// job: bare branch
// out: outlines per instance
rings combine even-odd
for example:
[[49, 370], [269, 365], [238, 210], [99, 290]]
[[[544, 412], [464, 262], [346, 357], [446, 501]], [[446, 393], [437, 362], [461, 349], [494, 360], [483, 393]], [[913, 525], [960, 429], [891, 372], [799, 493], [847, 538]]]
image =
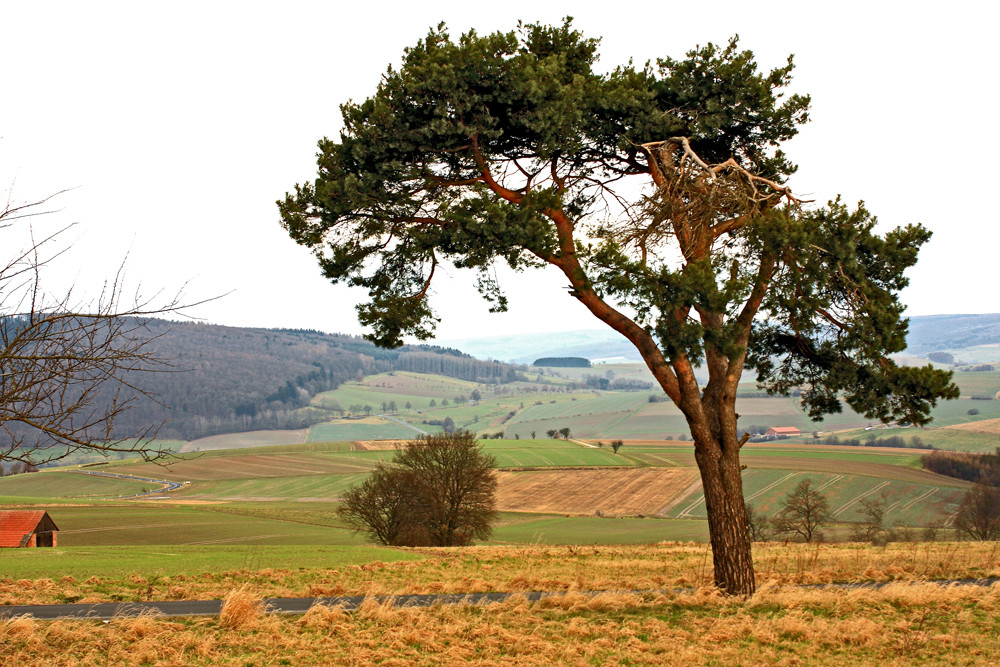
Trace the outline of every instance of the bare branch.
[[[181, 308], [179, 296], [159, 306], [137, 294], [129, 303], [124, 294], [124, 261], [105, 284], [94, 302], [78, 302], [72, 287], [60, 296], [49, 295], [42, 287], [42, 268], [66, 251], [55, 246], [66, 227], [39, 239], [30, 228], [28, 246], [0, 265], [0, 461], [16, 461], [35, 465], [55, 461], [79, 450], [104, 454], [131, 453], [149, 460], [167, 454], [153, 442], [160, 424], [149, 424], [126, 433], [116, 427], [119, 418], [140, 401], [156, 399], [152, 393], [135, 385], [135, 374], [169, 369], [169, 363], [155, 355], [154, 344], [159, 337], [151, 334], [146, 323], [150, 316], [177, 313]], [[0, 219], [21, 220], [48, 212], [36, 209], [51, 198], [0, 210]], [[17, 225], [4, 225], [1, 229], [9, 230]]]

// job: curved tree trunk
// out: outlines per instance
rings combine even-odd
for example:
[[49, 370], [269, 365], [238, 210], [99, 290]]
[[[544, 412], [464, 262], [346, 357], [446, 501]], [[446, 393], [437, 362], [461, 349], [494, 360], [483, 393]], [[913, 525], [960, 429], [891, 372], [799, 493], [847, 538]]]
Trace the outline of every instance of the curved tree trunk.
[[755, 590], [755, 579], [748, 522], [742, 484], [741, 469], [737, 448], [722, 448], [719, 443], [703, 443], [695, 441], [695, 454], [701, 475], [707, 512], [713, 557], [715, 586], [729, 595], [751, 595]]

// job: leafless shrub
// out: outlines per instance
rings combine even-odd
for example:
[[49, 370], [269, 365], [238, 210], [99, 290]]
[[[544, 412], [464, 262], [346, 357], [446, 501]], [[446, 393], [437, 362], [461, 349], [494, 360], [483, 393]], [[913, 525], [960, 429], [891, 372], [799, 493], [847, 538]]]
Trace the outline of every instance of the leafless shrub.
[[976, 483], [964, 496], [954, 523], [959, 532], [974, 540], [1000, 540], [1000, 488]]
[[346, 492], [338, 514], [356, 530], [368, 533], [373, 540], [385, 544], [419, 546], [461, 546], [489, 536], [496, 516], [495, 497], [497, 483], [494, 470], [495, 460], [483, 451], [473, 434], [465, 430], [449, 434], [431, 435], [410, 442], [396, 454], [391, 465], [380, 465], [364, 483]]
[[812, 483], [810, 479], [804, 479], [790, 492], [782, 502], [784, 508], [772, 519], [776, 531], [782, 534], [799, 537], [806, 542], [811, 542], [820, 538], [819, 527], [829, 521], [831, 512], [828, 499], [819, 491], [812, 488]]

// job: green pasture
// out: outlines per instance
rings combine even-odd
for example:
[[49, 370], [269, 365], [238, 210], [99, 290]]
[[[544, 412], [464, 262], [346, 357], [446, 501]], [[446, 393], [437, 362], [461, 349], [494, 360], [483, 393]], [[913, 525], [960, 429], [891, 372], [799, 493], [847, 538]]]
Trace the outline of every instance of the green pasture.
[[380, 420], [380, 423], [365, 423], [352, 420], [339, 419], [313, 425], [308, 431], [307, 443], [334, 441], [370, 440], [395, 439], [410, 439], [421, 436], [418, 432], [411, 428], [389, 420]]
[[525, 403], [525, 409], [513, 420], [516, 424], [518, 421], [558, 419], [589, 415], [622, 412], [633, 412], [640, 407], [648, 404], [648, 392], [599, 392], [587, 391], [568, 395], [569, 400], [555, 401], [551, 397], [547, 400], [540, 398]]
[[147, 482], [119, 479], [68, 471], [52, 470], [44, 470], [39, 472], [16, 475], [0, 478], [0, 496], [23, 501], [30, 498], [83, 499], [94, 499], [132, 495], [156, 489], [158, 485]]
[[[531, 438], [531, 434], [535, 433], [537, 437], [544, 437], [547, 431], [571, 428], [571, 437], [588, 439], [622, 437], [635, 437], [628, 435], [616, 435], [626, 430], [625, 425], [631, 424], [634, 414], [627, 412], [617, 413], [591, 414], [576, 416], [538, 420], [531, 420], [525, 419], [516, 423], [508, 424], [505, 433], [507, 437], [518, 436], [522, 439]], [[662, 432], [658, 432], [658, 437], [663, 438]]]
[[752, 461], [756, 459], [778, 458], [815, 459], [873, 463], [901, 466], [910, 468], [921, 467], [920, 462], [921, 455], [909, 452], [905, 449], [898, 450], [899, 453], [869, 452], [861, 451], [855, 452], [824, 449], [776, 449], [760, 447], [754, 447], [752, 443], [745, 446], [741, 453], [741, 460]]
[[406, 402], [410, 402], [413, 410], [424, 410], [429, 408], [432, 398], [437, 404], [443, 399], [448, 399], [450, 403], [455, 396], [464, 395], [468, 397], [477, 387], [484, 395], [487, 391], [477, 383], [436, 375], [426, 375], [414, 373], [397, 372], [391, 375], [385, 373], [368, 377], [361, 382], [348, 382], [333, 390], [319, 394], [313, 398], [312, 403], [319, 407], [330, 408], [337, 404], [342, 410], [349, 410], [351, 405], [371, 405], [374, 413], [381, 412], [381, 403], [395, 401], [399, 411], [404, 411]]
[[154, 503], [133, 503], [128, 505], [76, 507], [63, 507], [49, 513], [60, 529], [58, 545], [68, 547], [120, 545], [196, 545], [229, 544], [265, 545], [297, 544], [305, 546], [358, 544], [364, 540], [343, 528], [236, 514], [213, 510], [211, 505], [158, 505]]
[[[932, 420], [930, 427], [939, 427], [966, 423], [988, 419], [1000, 418], [1000, 400], [978, 400], [966, 398], [956, 400], [942, 401], [931, 411]], [[975, 415], [969, 415], [968, 411], [973, 409], [979, 412]]]
[[972, 452], [977, 453], [992, 453], [1000, 444], [1000, 436], [993, 434], [978, 433], [970, 431], [930, 427], [921, 429], [909, 428], [881, 428], [870, 431], [858, 430], [839, 432], [835, 435], [841, 440], [858, 439], [863, 443], [873, 435], [878, 438], [898, 436], [909, 442], [915, 437], [919, 438], [924, 448], [936, 448], [944, 450]]
[[356, 473], [351, 474], [229, 479], [192, 484], [175, 497], [186, 499], [204, 499], [228, 501], [233, 500], [245, 500], [268, 501], [293, 499], [297, 500], [332, 499], [339, 498], [345, 490], [361, 482], [367, 477], [367, 473]]
[[[953, 382], [959, 386], [962, 396], [986, 396], [995, 397], [1000, 390], [1000, 371], [984, 371], [980, 372], [955, 372], [953, 376]], [[996, 347], [990, 347], [992, 357], [986, 361], [1000, 361], [1000, 350]]]
[[0, 570], [7, 579], [37, 579], [70, 576], [82, 580], [94, 576], [103, 579], [124, 578], [134, 574], [150, 579], [159, 576], [214, 574], [242, 570], [318, 568], [338, 568], [378, 561], [386, 562], [420, 560], [424, 557], [413, 552], [367, 545], [313, 545], [306, 549], [299, 545], [204, 545], [196, 546], [174, 545], [167, 546], [139, 545], [85, 546], [65, 547], [61, 544], [56, 549], [0, 549]]
[[698, 520], [680, 520], [649, 518], [622, 518], [570, 517], [526, 514], [522, 515], [504, 514], [489, 543], [498, 544], [540, 544], [553, 545], [620, 544], [648, 544], [666, 541], [708, 541], [707, 521]]
[[[195, 453], [186, 453], [178, 454], [162, 461], [167, 464], [175, 460], [186, 460], [264, 454], [272, 455], [325, 452], [347, 452], [352, 450], [352, 445], [347, 441], [314, 441], [305, 443], [243, 447], [238, 451], [221, 449], [217, 450], [211, 450]], [[123, 462], [118, 465], [127, 465], [129, 462]]]
[[489, 452], [496, 458], [498, 468], [559, 467], [614, 466], [630, 466], [634, 463], [624, 457], [615, 455], [610, 449], [597, 449], [568, 444], [561, 447], [542, 448], [532, 447], [495, 449]]
[[272, 454], [258, 451], [249, 454], [247, 450], [226, 450], [226, 456], [219, 455], [213, 456], [186, 455], [166, 464], [136, 462], [112, 468], [108, 470], [125, 474], [136, 474], [156, 478], [197, 483], [240, 478], [262, 478], [362, 473], [370, 470], [378, 460], [391, 456], [392, 452], [367, 451], [363, 452], [309, 451], [277, 453]]
[[[957, 511], [965, 490], [954, 486], [943, 486], [859, 475], [809, 471], [749, 469], [743, 475], [745, 500], [766, 517], [780, 511], [784, 499], [802, 480], [810, 479], [813, 487], [827, 497], [835, 522], [851, 522], [860, 520], [861, 499], [868, 498], [874, 500], [884, 495], [888, 504], [885, 516], [886, 527], [896, 524], [922, 526], [936, 522], [945, 523]], [[706, 519], [706, 511], [703, 492], [699, 489], [689, 495], [671, 509], [667, 516], [679, 519]]]

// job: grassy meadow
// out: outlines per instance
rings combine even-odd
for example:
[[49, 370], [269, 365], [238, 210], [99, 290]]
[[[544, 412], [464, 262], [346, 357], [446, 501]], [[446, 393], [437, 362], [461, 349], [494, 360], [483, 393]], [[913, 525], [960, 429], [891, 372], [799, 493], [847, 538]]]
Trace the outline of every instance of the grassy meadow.
[[441, 606], [428, 609], [396, 608], [371, 600], [351, 614], [333, 606], [316, 605], [302, 617], [265, 616], [258, 598], [242, 589], [230, 595], [219, 618], [192, 619], [122, 618], [107, 623], [66, 620], [42, 622], [23, 617], [0, 622], [0, 640], [10, 664], [95, 665], [387, 665], [432, 664], [523, 665], [693, 665], [767, 664], [772, 665], [980, 665], [1000, 662], [1000, 588], [949, 588], [900, 584], [873, 591], [808, 590], [768, 586], [748, 600], [724, 599], [706, 588], [678, 594], [605, 593], [594, 597], [572, 592], [531, 603], [521, 596], [487, 606]]

